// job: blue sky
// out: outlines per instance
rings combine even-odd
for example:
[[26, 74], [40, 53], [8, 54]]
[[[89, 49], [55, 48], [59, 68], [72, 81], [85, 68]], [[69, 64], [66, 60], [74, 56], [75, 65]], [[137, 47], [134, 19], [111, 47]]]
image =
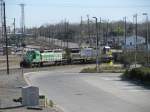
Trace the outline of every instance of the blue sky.
[[18, 28], [20, 24], [20, 8], [18, 4], [22, 3], [26, 4], [25, 9], [25, 22], [27, 27], [39, 26], [43, 24], [52, 23], [56, 23], [61, 21], [65, 19], [65, 18], [71, 22], [80, 22], [80, 19], [82, 15], [84, 20], [85, 18], [86, 20], [86, 15], [89, 14], [91, 18], [92, 16], [101, 17], [104, 19], [115, 20], [119, 20], [123, 18], [125, 16], [127, 16], [130, 21], [132, 20], [132, 16], [136, 13], [138, 13], [140, 18], [142, 18], [142, 16], [141, 16], [143, 12], [150, 12], [150, 0], [5, 0], [7, 8], [6, 10], [7, 12], [8, 23], [10, 26], [12, 22], [12, 18], [16, 17], [17, 23]]

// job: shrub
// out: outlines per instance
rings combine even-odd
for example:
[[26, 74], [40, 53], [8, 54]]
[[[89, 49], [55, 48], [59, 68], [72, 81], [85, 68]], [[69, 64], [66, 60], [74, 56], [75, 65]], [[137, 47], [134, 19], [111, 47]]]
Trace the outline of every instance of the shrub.
[[87, 67], [89, 68], [85, 68], [81, 70], [81, 73], [96, 73], [96, 67], [92, 68], [91, 68]]
[[143, 83], [150, 83], [150, 68], [146, 67], [142, 67], [138, 68], [134, 68], [130, 70], [127, 70], [123, 73], [122, 78], [133, 80], [139, 81]]
[[50, 107], [54, 107], [54, 104], [52, 100], [49, 100], [49, 105]]
[[[119, 66], [105, 65], [100, 65], [99, 72], [99, 73], [103, 72], [112, 73], [118, 73], [119, 71], [119, 73], [125, 70], [121, 67], [123, 66]], [[96, 67], [90, 67], [92, 68], [89, 67], [87, 68], [85, 68], [81, 70], [81, 73], [97, 73]]]

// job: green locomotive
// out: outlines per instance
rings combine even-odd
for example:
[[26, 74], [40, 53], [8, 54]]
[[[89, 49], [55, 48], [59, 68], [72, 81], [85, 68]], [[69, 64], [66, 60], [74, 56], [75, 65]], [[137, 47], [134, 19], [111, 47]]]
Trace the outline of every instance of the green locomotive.
[[20, 63], [20, 66], [23, 67], [28, 67], [37, 66], [41, 66], [45, 63], [49, 63], [49, 62], [57, 64], [55, 63], [61, 63], [63, 58], [63, 52], [61, 51], [44, 51], [40, 52], [39, 50], [30, 50], [32, 51], [27, 51], [25, 55], [24, 54], [23, 59]]

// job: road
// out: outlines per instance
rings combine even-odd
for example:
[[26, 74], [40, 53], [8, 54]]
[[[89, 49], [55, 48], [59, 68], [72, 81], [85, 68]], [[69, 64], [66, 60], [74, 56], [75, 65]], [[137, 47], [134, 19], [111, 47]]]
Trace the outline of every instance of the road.
[[150, 112], [150, 104], [149, 100], [150, 96], [150, 90], [141, 87], [133, 84], [126, 81], [121, 81], [119, 72], [118, 74], [107, 73], [93, 74], [84, 74], [76, 73], [83, 67], [66, 67], [68, 68], [55, 69], [55, 70], [39, 72], [29, 73], [24, 76], [29, 79], [31, 85], [37, 86], [40, 88], [41, 94], [45, 94], [57, 104], [66, 112]]

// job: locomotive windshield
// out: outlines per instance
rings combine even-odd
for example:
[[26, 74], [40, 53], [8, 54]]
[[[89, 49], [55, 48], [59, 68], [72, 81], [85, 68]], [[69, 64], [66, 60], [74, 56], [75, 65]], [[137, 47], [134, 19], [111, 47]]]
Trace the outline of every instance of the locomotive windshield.
[[31, 61], [36, 58], [36, 55], [34, 51], [27, 51], [25, 58], [26, 60], [30, 62]]

